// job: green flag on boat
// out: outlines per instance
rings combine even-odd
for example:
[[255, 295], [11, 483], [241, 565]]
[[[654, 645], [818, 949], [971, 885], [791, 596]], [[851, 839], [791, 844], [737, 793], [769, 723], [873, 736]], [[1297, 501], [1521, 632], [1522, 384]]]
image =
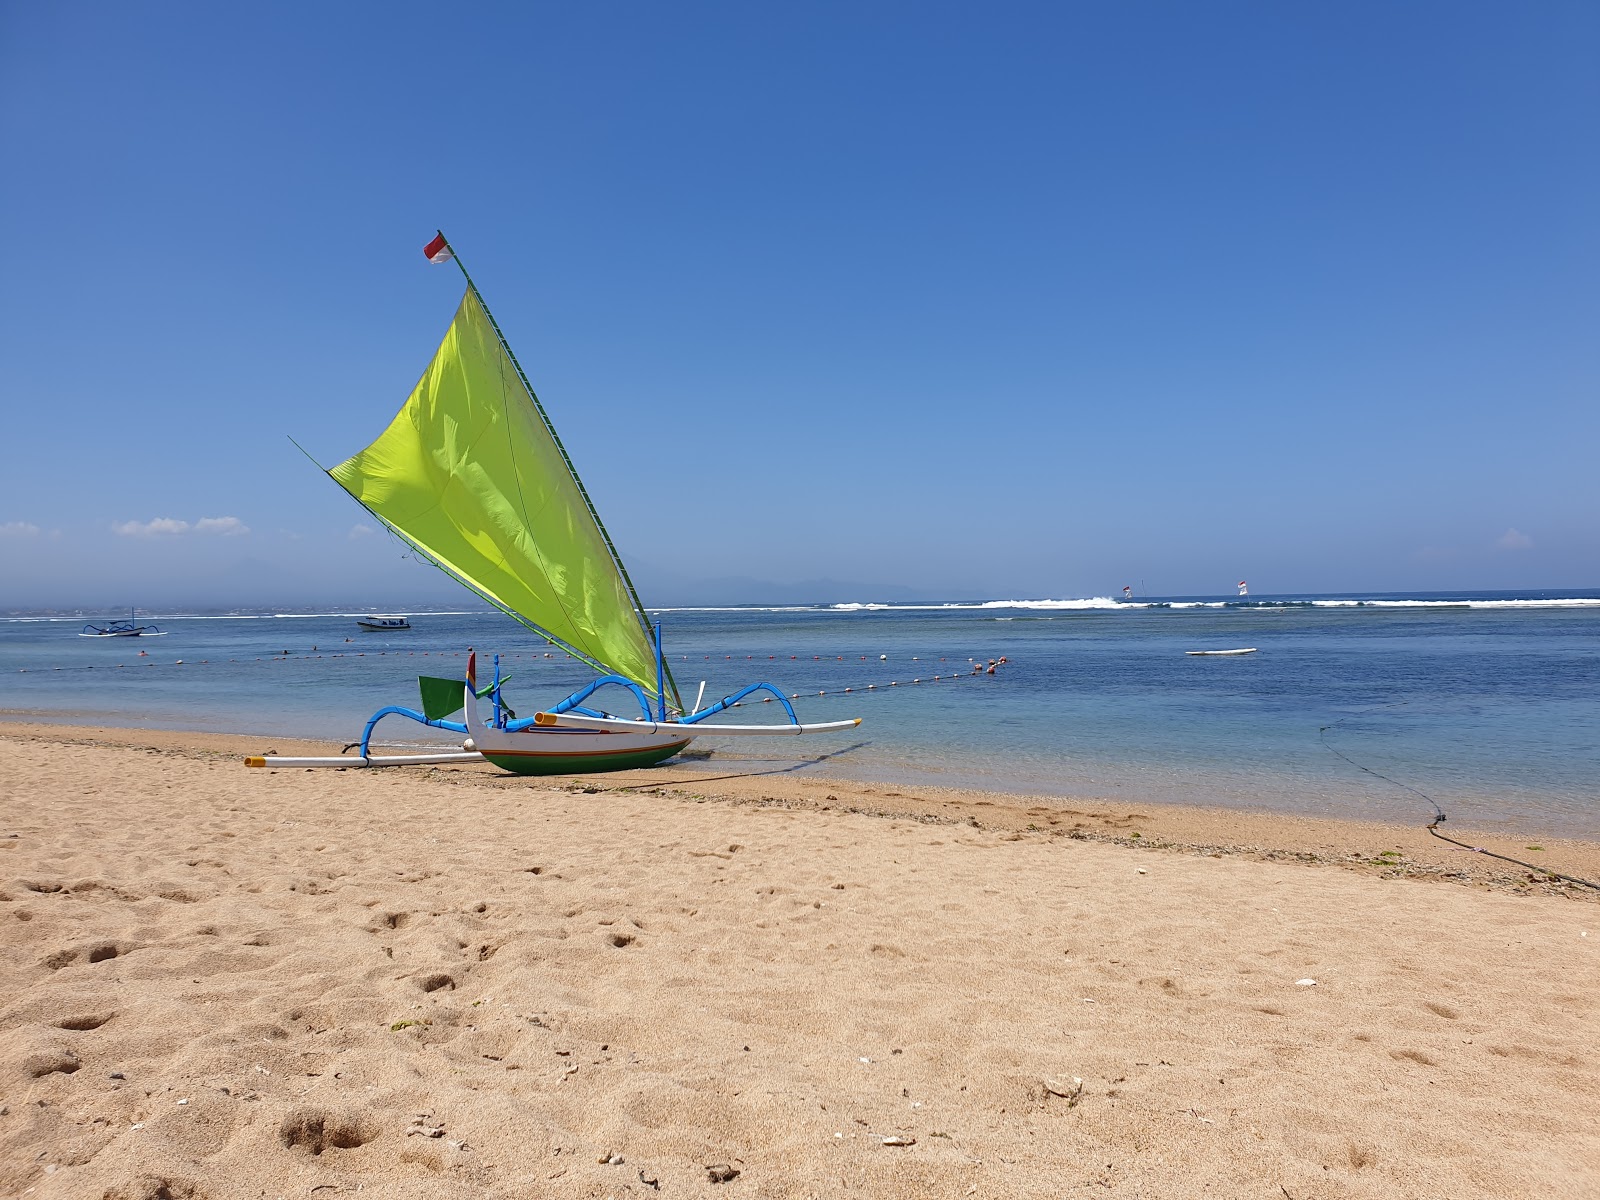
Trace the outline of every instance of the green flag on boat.
[[[453, 577], [551, 641], [602, 670], [624, 676], [654, 694], [657, 687], [656, 657], [649, 623], [571, 465], [475, 289], [469, 286], [446, 336], [413, 393], [386, 430], [370, 446], [328, 471], [332, 478], [381, 521]], [[668, 706], [682, 708], [668, 675]]]
[[[418, 680], [423, 716], [429, 721], [437, 721], [450, 718], [464, 708], [464, 684], [460, 678], [446, 678], [419, 676]], [[477, 689], [475, 694], [481, 699], [489, 696], [495, 689], [495, 683], [491, 682]], [[506, 684], [513, 677], [507, 673], [499, 679], [500, 686]], [[515, 718], [515, 714], [502, 702], [502, 706]]]

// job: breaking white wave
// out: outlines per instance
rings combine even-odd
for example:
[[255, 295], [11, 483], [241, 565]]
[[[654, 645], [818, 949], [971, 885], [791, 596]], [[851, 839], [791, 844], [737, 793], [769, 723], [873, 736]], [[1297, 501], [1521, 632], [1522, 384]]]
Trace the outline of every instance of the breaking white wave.
[[1600, 607], [1600, 598], [1587, 597], [1560, 599], [1452, 599], [1448, 598], [1409, 600], [1359, 599], [1315, 600], [1307, 602], [1312, 607], [1426, 608], [1506, 609], [1527, 608], [1573, 608]]
[[904, 603], [848, 602], [829, 605], [827, 610], [837, 612], [868, 611], [941, 611], [964, 610], [979, 611], [1001, 609], [1044, 610], [1094, 610], [1133, 607], [1146, 607], [1143, 603], [1119, 601], [1108, 596], [1070, 599], [1015, 599], [934, 603]]
[[1122, 600], [1107, 596], [1076, 598], [1052, 598], [935, 602], [887, 602], [861, 601], [816, 605], [735, 605], [663, 606], [654, 612], [746, 612], [831, 614], [865, 612], [917, 612], [992, 611], [1083, 612], [1210, 609], [1257, 610], [1277, 611], [1289, 609], [1332, 608], [1463, 609], [1547, 609], [1600, 607], [1600, 597], [1552, 598], [1474, 598], [1440, 597], [1416, 599], [1349, 598], [1281, 598], [1155, 599]]
[[1514, 598], [1476, 598], [1378, 599], [1350, 598], [1328, 599], [1300, 598], [1270, 599], [1164, 600], [1155, 599], [1119, 600], [1104, 596], [1073, 599], [1017, 599], [929, 604], [853, 602], [830, 605], [826, 610], [836, 612], [873, 611], [1033, 610], [1038, 611], [1093, 611], [1165, 609], [1178, 610], [1197, 609], [1272, 610], [1317, 608], [1475, 609], [1531, 609], [1600, 608], [1600, 597], [1518, 599]]

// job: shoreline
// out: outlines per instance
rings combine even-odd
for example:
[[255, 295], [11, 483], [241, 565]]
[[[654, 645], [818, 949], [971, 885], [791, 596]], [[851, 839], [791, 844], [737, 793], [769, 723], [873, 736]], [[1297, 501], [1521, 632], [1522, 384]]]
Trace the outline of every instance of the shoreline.
[[[610, 776], [523, 778], [480, 764], [350, 771], [245, 768], [243, 753], [302, 747], [233, 736], [0, 726], [0, 765], [7, 795], [0, 849], [0, 1194], [68, 1198], [224, 1200], [361, 1191], [402, 1200], [881, 1197], [885, 1200], [1092, 1194], [1439, 1200], [1469, 1195], [1593, 1195], [1600, 1178], [1591, 1152], [1600, 1134], [1599, 910], [1573, 889], [1481, 873], [1482, 856], [1438, 857], [1424, 830], [1199, 810], [1142, 809], [725, 772], [710, 763]], [[1600, 854], [1600, 846], [1548, 844], [1548, 853]]]
[[[1506, 862], [1432, 836], [1423, 820], [1415, 824], [1308, 816], [1239, 808], [1151, 804], [853, 780], [839, 775], [807, 777], [788, 766], [732, 773], [694, 760], [660, 767], [592, 775], [512, 776], [484, 763], [369, 769], [374, 774], [429, 773], [473, 774], [499, 781], [499, 786], [589, 794], [644, 792], [749, 805], [852, 814], [940, 825], [963, 825], [1016, 837], [1092, 841], [1147, 851], [1331, 865], [1384, 879], [1428, 880], [1492, 888], [1519, 894], [1546, 893], [1600, 903], [1600, 890], [1549, 877], [1549, 871], [1600, 884], [1600, 841], [1525, 835], [1446, 824], [1439, 830], [1448, 838], [1528, 865]], [[128, 727], [32, 723], [0, 718], [0, 740], [147, 749], [189, 757], [229, 759], [261, 754], [338, 756], [342, 743], [263, 736]]]

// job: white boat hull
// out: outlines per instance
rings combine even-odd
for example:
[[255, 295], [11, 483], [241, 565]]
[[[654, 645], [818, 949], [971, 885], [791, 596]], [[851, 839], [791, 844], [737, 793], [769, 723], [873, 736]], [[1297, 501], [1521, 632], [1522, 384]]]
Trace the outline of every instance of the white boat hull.
[[490, 762], [512, 773], [531, 775], [592, 773], [648, 767], [676, 754], [688, 746], [695, 735], [679, 726], [660, 732], [609, 731], [540, 726], [508, 731], [484, 724], [473, 684], [475, 677], [474, 664], [469, 660], [468, 682], [464, 689], [466, 722], [470, 740], [468, 744]]

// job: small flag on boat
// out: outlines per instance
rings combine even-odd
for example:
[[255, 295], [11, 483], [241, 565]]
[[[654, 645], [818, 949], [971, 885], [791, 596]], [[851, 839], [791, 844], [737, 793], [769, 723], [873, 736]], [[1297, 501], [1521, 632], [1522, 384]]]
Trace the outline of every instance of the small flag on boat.
[[441, 231], [433, 240], [428, 243], [424, 250], [425, 255], [431, 263], [443, 263], [453, 259], [453, 253]]

